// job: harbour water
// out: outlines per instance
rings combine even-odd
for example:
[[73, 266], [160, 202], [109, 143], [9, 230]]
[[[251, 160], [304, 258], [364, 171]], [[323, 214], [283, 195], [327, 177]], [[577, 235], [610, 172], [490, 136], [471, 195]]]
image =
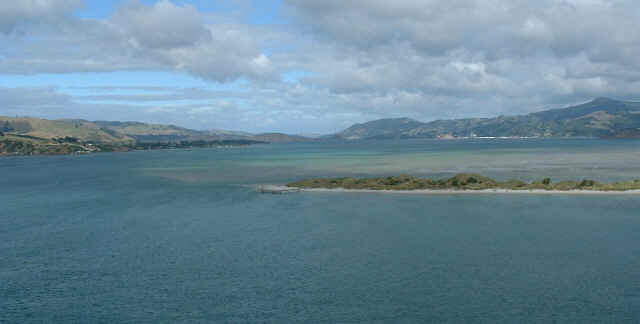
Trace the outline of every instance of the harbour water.
[[303, 192], [268, 196], [255, 190], [256, 185], [280, 184], [307, 177], [409, 175], [444, 177], [460, 172], [476, 172], [498, 179], [588, 179], [610, 181], [640, 178], [640, 142], [631, 140], [581, 140], [417, 140], [267, 145], [236, 148], [153, 151], [75, 156], [1, 158], [0, 168], [0, 323], [25, 323], [501, 323], [578, 322], [637, 323], [640, 318], [640, 196], [625, 195], [414, 195], [363, 193]]

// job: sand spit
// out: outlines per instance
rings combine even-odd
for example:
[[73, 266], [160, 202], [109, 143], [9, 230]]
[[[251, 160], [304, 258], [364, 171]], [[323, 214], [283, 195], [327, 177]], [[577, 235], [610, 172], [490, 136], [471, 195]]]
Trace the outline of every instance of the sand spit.
[[[440, 190], [436, 189], [416, 190], [379, 190], [363, 189], [325, 188], [303, 188], [298, 191], [305, 192], [336, 192], [359, 193], [382, 193], [405, 194], [445, 195], [470, 194], [529, 194], [552, 195], [556, 194], [563, 195], [640, 195], [640, 190], [612, 191], [588, 190], [544, 190], [540, 189], [528, 190], [492, 189], [474, 190], [456, 190], [452, 189]], [[284, 188], [290, 188], [283, 186], [277, 186]]]
[[303, 188], [289, 187], [282, 185], [261, 185], [256, 188], [260, 193], [280, 194], [300, 192], [323, 192], [366, 193], [381, 193], [404, 194], [444, 195], [471, 194], [534, 194], [551, 195], [555, 194], [568, 195], [640, 195], [640, 190], [613, 191], [593, 190], [545, 190], [541, 189], [523, 190], [501, 189], [465, 190], [445, 189], [433, 189], [411, 190], [384, 190], [362, 189], [326, 188]]

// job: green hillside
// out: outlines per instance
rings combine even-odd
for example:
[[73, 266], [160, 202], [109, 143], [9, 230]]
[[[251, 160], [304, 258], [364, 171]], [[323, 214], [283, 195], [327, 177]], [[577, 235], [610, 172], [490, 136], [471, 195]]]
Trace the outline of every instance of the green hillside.
[[635, 138], [640, 137], [640, 102], [625, 102], [604, 98], [600, 98], [590, 102], [576, 106], [539, 112], [526, 115], [512, 116], [502, 116], [494, 118], [482, 118], [450, 120], [441, 120], [425, 123], [406, 118], [396, 119], [384, 119], [356, 125], [330, 137], [336, 139], [374, 139], [397, 138], [428, 138], [451, 137], [594, 137], [617, 138]]
[[101, 127], [106, 131], [115, 134], [113, 135], [126, 136], [134, 139], [139, 143], [193, 141], [218, 141], [245, 140], [275, 143], [300, 142], [310, 141], [311, 139], [300, 136], [277, 133], [251, 134], [250, 133], [219, 130], [202, 131], [189, 129], [172, 125], [150, 124], [135, 122], [117, 122], [98, 121], [93, 122]]
[[134, 139], [137, 143], [168, 142], [190, 141], [203, 140], [221, 140], [222, 138], [218, 136], [208, 134], [207, 132], [188, 129], [172, 125], [150, 124], [138, 122], [101, 121], [100, 121], [96, 121], [95, 124], [100, 126], [104, 130], [115, 136], [125, 136]]
[[199, 131], [172, 125], [149, 124], [136, 122], [100, 121], [93, 122], [75, 119], [51, 120], [23, 117], [0, 117], [0, 155], [62, 154], [151, 149], [165, 149], [246, 145], [271, 142], [296, 142], [310, 140], [303, 137], [277, 133], [253, 135], [246, 133], [222, 131]]
[[72, 137], [84, 142], [115, 143], [130, 143], [134, 141], [131, 137], [121, 134], [110, 132], [106, 130], [94, 123], [82, 120], [49, 120], [43, 119], [22, 117], [14, 118], [0, 116], [0, 131], [7, 133], [34, 137], [44, 139], [51, 139], [68, 137]]
[[26, 135], [20, 135], [8, 134], [0, 131], [0, 156], [9, 155], [42, 155], [40, 154], [54, 155], [80, 153], [88, 153], [102, 150], [96, 145], [83, 143], [74, 138], [67, 137], [53, 140], [34, 137]]

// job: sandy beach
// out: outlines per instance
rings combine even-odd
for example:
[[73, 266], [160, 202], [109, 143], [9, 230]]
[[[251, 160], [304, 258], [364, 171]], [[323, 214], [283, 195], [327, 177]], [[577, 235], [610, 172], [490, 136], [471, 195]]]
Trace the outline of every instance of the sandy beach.
[[282, 193], [295, 192], [337, 192], [360, 193], [382, 193], [405, 194], [443, 195], [460, 194], [530, 194], [551, 195], [555, 194], [568, 195], [640, 195], [640, 190], [612, 191], [586, 190], [520, 190], [498, 189], [470, 190], [454, 190], [450, 189], [444, 190], [383, 190], [361, 189], [327, 188], [297, 188], [278, 185], [268, 185], [269, 191], [281, 191]]

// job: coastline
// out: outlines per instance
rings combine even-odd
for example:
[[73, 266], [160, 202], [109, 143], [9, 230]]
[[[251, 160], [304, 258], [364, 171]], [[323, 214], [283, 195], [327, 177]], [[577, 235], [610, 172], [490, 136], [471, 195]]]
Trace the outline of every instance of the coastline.
[[612, 191], [590, 190], [551, 190], [537, 189], [523, 190], [501, 189], [464, 190], [446, 189], [430, 189], [408, 190], [383, 190], [361, 189], [352, 189], [336, 188], [332, 189], [328, 188], [314, 188], [304, 189], [304, 188], [299, 191], [306, 192], [332, 192], [375, 193], [388, 193], [411, 194], [438, 195], [474, 194], [528, 194], [551, 195], [555, 194], [566, 195], [640, 195], [640, 190]]
[[474, 194], [526, 194], [549, 195], [640, 195], [640, 189], [628, 190], [621, 190], [617, 191], [613, 190], [606, 191], [602, 190], [583, 190], [579, 189], [573, 190], [555, 190], [533, 189], [518, 190], [506, 189], [459, 190], [453, 189], [428, 189], [406, 190], [385, 190], [363, 189], [327, 188], [301, 188], [289, 187], [281, 185], [268, 186], [269, 193], [314, 192], [354, 193], [373, 193], [396, 194], [441, 195]]
[[583, 194], [640, 194], [640, 179], [619, 182], [603, 183], [587, 179], [579, 181], [571, 181], [567, 180], [554, 182], [548, 177], [537, 181], [527, 182], [517, 179], [501, 181], [477, 174], [471, 173], [459, 173], [452, 177], [443, 179], [437, 179], [421, 178], [407, 175], [370, 178], [320, 178], [303, 180], [286, 184], [283, 186], [302, 189], [308, 191], [338, 191], [361, 192], [391, 192], [419, 194], [469, 194], [473, 193], [496, 194], [568, 194], [572, 195]]
[[80, 143], [50, 143], [18, 142], [0, 138], [0, 158], [4, 157], [25, 156], [49, 156], [72, 155], [83, 155], [101, 153], [119, 153], [139, 151], [172, 150], [181, 150], [215, 148], [217, 149], [226, 148], [237, 148], [246, 147], [251, 145], [270, 144], [266, 142], [235, 140], [228, 140], [205, 142], [156, 143], [120, 144], [112, 144], [102, 143], [98, 144]]

